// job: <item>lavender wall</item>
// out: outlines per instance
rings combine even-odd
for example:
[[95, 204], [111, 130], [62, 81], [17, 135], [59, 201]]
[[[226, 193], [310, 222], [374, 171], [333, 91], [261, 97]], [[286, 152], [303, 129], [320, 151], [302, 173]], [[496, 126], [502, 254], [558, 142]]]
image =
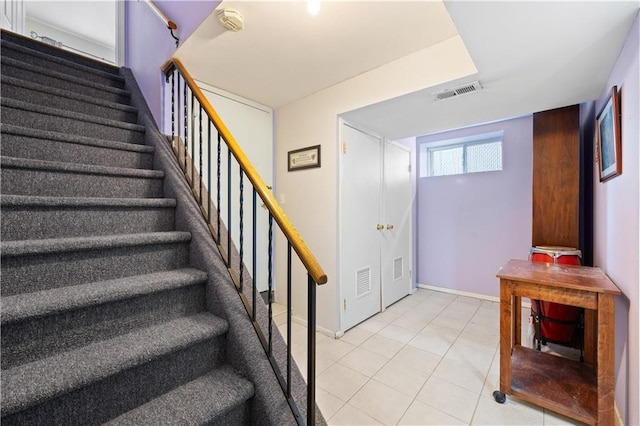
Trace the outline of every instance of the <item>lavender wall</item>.
[[638, 311], [640, 302], [639, 280], [640, 276], [640, 225], [639, 221], [640, 165], [640, 65], [639, 51], [640, 25], [638, 16], [600, 97], [596, 103], [596, 112], [600, 111], [613, 85], [617, 85], [621, 95], [622, 175], [604, 183], [599, 182], [597, 170], [594, 166], [594, 263], [606, 273], [625, 295], [616, 299], [616, 347], [615, 351], [616, 401], [625, 424], [640, 425], [639, 354], [640, 320]]
[[503, 171], [436, 177], [419, 178], [417, 192], [417, 282], [454, 290], [496, 297], [499, 293], [498, 281], [495, 276], [501, 266], [512, 258], [526, 259], [531, 243], [532, 209], [532, 160], [533, 122], [532, 115], [494, 123], [430, 135], [417, 138], [418, 152], [420, 143], [431, 142], [503, 130]]
[[[145, 2], [139, 1], [125, 1], [125, 66], [131, 68], [157, 124], [161, 124], [162, 104], [162, 78], [160, 66], [176, 52], [175, 42], [168, 30], [163, 23]], [[155, 4], [163, 11], [166, 16], [177, 24], [178, 29], [174, 32], [183, 43], [221, 1], [217, 0], [186, 1], [164, 0], [156, 0]]]

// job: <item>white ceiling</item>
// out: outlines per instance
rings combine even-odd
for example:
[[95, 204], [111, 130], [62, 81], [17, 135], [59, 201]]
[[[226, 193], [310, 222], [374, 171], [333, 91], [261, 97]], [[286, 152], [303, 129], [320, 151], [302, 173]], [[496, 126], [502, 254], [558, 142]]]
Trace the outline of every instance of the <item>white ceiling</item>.
[[61, 29], [72, 34], [92, 41], [109, 48], [115, 48], [116, 13], [115, 0], [85, 0], [67, 1], [45, 0], [40, 1], [32, 0], [25, 0], [25, 10], [27, 18], [35, 20], [53, 27]]
[[355, 111], [347, 115], [352, 121], [357, 122], [392, 139], [425, 134], [528, 114], [596, 99], [602, 91], [640, 7], [640, 1], [498, 2], [472, 1], [467, 2], [447, 1], [446, 6], [478, 69], [478, 74], [473, 77], [481, 81], [484, 89], [476, 93], [438, 102], [434, 101], [433, 93], [455, 84], [445, 84]]
[[442, 3], [433, 1], [410, 2], [396, 1], [323, 1], [318, 16], [309, 15], [305, 1], [224, 1], [218, 8], [234, 8], [245, 17], [245, 28], [238, 32], [225, 31], [218, 23], [216, 13], [212, 14], [181, 47], [177, 54], [195, 77], [236, 94], [275, 108], [282, 106], [315, 92], [457, 35], [457, 31]]
[[[393, 139], [424, 134], [526, 114], [594, 99], [600, 94], [640, 6], [640, 1], [464, 1], [450, 0], [444, 2], [425, 0], [418, 1], [322, 1], [319, 14], [315, 17], [308, 14], [303, 1], [225, 1], [218, 7], [235, 7], [245, 16], [245, 29], [237, 33], [226, 32], [217, 24], [215, 14], [210, 15], [176, 53], [190, 69], [195, 78], [266, 105], [276, 108], [445, 40], [459, 33], [476, 65], [478, 74], [345, 113], [349, 120]], [[479, 92], [435, 103], [433, 92], [478, 78], [485, 89]]]
[[[313, 17], [306, 12], [306, 1], [223, 1], [218, 8], [235, 7], [245, 16], [245, 29], [235, 34], [220, 28], [213, 13], [176, 52], [197, 79], [277, 109], [291, 102], [444, 41], [460, 34], [478, 70], [477, 74], [344, 113], [348, 120], [393, 139], [424, 134], [496, 120], [591, 100], [599, 96], [640, 6], [640, 0], [616, 1], [512, 1], [454, 0], [382, 1], [370, 0], [338, 1], [322, 0], [319, 14]], [[115, 1], [42, 1], [26, 0], [26, 16], [113, 47], [115, 38]], [[485, 89], [477, 93], [435, 103], [433, 92], [478, 78]], [[390, 75], [388, 79], [402, 79], [403, 75]], [[435, 66], [425, 62], [425, 69]]]

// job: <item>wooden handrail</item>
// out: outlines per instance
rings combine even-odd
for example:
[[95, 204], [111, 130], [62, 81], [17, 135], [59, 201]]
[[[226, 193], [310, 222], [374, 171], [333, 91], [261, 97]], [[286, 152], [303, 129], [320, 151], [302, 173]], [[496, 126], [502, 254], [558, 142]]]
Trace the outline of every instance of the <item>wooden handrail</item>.
[[176, 30], [177, 28], [177, 24], [169, 19], [158, 7], [152, 0], [144, 0], [155, 13], [165, 24], [170, 30]]
[[171, 58], [160, 68], [165, 75], [170, 73], [174, 67], [178, 69], [189, 86], [192, 92], [226, 143], [229, 149], [238, 162], [268, 210], [276, 221], [312, 278], [317, 284], [321, 285], [327, 283], [327, 277], [320, 265], [287, 216], [284, 212], [267, 186], [226, 126], [179, 59]]

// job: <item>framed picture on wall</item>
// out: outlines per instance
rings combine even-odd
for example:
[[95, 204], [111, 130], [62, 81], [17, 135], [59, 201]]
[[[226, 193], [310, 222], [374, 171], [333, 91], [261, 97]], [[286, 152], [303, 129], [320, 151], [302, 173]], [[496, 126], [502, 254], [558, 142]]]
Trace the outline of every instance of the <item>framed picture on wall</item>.
[[603, 182], [621, 174], [622, 173], [621, 142], [620, 102], [617, 86], [614, 86], [604, 106], [598, 115], [596, 120], [597, 148], [600, 182]]
[[314, 146], [308, 147], [291, 151], [288, 152], [288, 171], [301, 170], [305, 169], [321, 167], [321, 145], [316, 145]]

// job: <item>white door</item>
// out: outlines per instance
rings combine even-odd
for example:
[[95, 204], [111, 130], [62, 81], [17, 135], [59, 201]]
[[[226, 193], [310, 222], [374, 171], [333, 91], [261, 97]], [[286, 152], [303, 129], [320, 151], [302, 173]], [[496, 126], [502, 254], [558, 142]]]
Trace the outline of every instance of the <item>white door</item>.
[[381, 234], [383, 239], [382, 248], [382, 273], [383, 307], [387, 307], [401, 298], [409, 294], [411, 285], [410, 271], [412, 263], [411, 253], [412, 217], [410, 158], [411, 152], [408, 148], [389, 142], [384, 142], [383, 206], [384, 228]]
[[23, 0], [0, 0], [0, 26], [5, 29], [21, 34], [23, 32], [24, 24], [24, 4]]
[[341, 127], [343, 145], [342, 162], [341, 208], [340, 237], [342, 307], [342, 329], [347, 330], [381, 310], [380, 271], [381, 239], [380, 235], [381, 199], [382, 166], [381, 159], [381, 139], [358, 130], [345, 123]]
[[[270, 108], [239, 97], [201, 82], [197, 82], [200, 88], [267, 185], [273, 186], [273, 113]], [[257, 196], [256, 245], [257, 254], [256, 263], [256, 281], [258, 291], [268, 291], [268, 211]], [[253, 237], [252, 187], [245, 175], [244, 181], [243, 214], [243, 229], [244, 263], [251, 274], [253, 261], [252, 249]], [[231, 175], [232, 185], [232, 239], [238, 248], [240, 237], [239, 222], [239, 168], [234, 164]], [[226, 167], [227, 151], [223, 148], [221, 173], [223, 181], [221, 192], [221, 217], [225, 221], [227, 216], [226, 191]], [[214, 182], [211, 194], [215, 203], [216, 191]], [[212, 135], [214, 146], [218, 143]]]

